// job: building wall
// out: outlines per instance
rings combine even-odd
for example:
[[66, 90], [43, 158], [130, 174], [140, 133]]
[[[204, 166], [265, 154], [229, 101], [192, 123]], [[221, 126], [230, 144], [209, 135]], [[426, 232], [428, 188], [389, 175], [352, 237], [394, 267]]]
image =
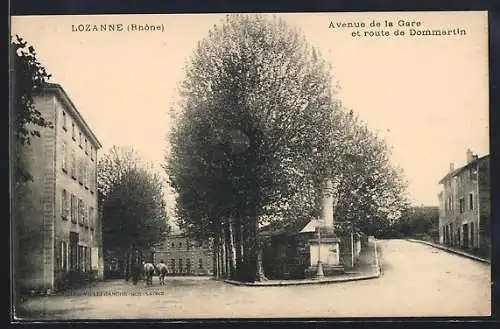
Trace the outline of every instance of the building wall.
[[490, 208], [489, 185], [489, 157], [481, 159], [457, 172], [454, 176], [450, 177], [443, 182], [442, 200], [440, 202], [440, 239], [445, 245], [467, 249], [474, 249], [481, 248], [482, 244], [486, 243], [485, 239], [489, 241], [489, 228]]
[[[80, 124], [60, 102], [56, 100], [56, 109], [57, 119], [56, 132], [58, 136], [56, 143], [57, 150], [55, 167], [56, 177], [56, 213], [55, 220], [56, 226], [54, 243], [55, 247], [55, 268], [58, 280], [63, 280], [65, 275], [71, 270], [78, 270], [84, 272], [98, 269], [99, 260], [94, 249], [99, 248], [99, 241], [96, 233], [98, 229], [97, 224], [98, 217], [96, 184], [97, 162], [97, 146], [93, 143]], [[72, 264], [71, 260], [70, 239], [70, 232], [78, 233], [78, 247], [76, 247], [76, 264]], [[72, 207], [72, 200], [76, 203]]]
[[213, 275], [213, 258], [212, 253], [207, 246], [199, 246], [195, 243], [190, 241], [182, 235], [168, 236], [165, 241], [158, 247], [156, 249], [154, 255], [154, 262], [157, 263], [162, 260], [168, 265], [169, 275]]
[[[54, 170], [56, 133], [54, 129], [46, 128], [36, 128], [40, 133], [40, 137], [32, 137], [30, 145], [24, 147], [21, 155], [28, 171], [32, 177], [32, 181], [27, 183], [23, 189], [24, 196], [21, 203], [13, 206], [20, 208], [20, 216], [16, 219], [21, 222], [18, 233], [20, 241], [19, 260], [20, 269], [18, 272], [21, 289], [34, 290], [46, 290], [52, 288], [54, 279], [53, 274], [53, 221], [55, 210], [55, 175]], [[47, 120], [55, 122], [54, 97], [35, 98], [37, 108]]]
[[[85, 154], [85, 144], [80, 150], [78, 136], [76, 143], [72, 138], [72, 122], [74, 122], [77, 134], [85, 130], [63, 105], [54, 92], [48, 92], [34, 98], [36, 108], [49, 121], [53, 123], [53, 128], [36, 128], [41, 132], [41, 137], [33, 137], [30, 144], [23, 148], [22, 157], [34, 181], [26, 184], [22, 203], [14, 206], [20, 209], [18, 234], [20, 239], [19, 253], [19, 282], [22, 290], [39, 290], [44, 291], [57, 289], [63, 283], [65, 274], [69, 272], [71, 262], [69, 258], [70, 232], [79, 233], [79, 245], [88, 247], [87, 253], [92, 255], [92, 249], [101, 246], [100, 235], [96, 230], [100, 230], [100, 222], [97, 215], [96, 169], [98, 145], [93, 144], [90, 154], [90, 137], [83, 134], [83, 142], [87, 136], [87, 154]], [[87, 172], [86, 179], [73, 178], [70, 162], [71, 156], [69, 150], [74, 150], [76, 159], [85, 161]], [[74, 200], [82, 199], [81, 217], [71, 218], [71, 195], [75, 195]], [[93, 266], [96, 271], [100, 259], [95, 259]], [[91, 265], [80, 269], [86, 271], [91, 270]], [[66, 120], [66, 129], [62, 126]], [[68, 201], [64, 202], [64, 193]]]
[[488, 158], [480, 162], [478, 170], [479, 178], [478, 195], [479, 193], [479, 222], [480, 244], [480, 248], [484, 250], [488, 256], [490, 254], [491, 242], [491, 209], [490, 186], [490, 162]]

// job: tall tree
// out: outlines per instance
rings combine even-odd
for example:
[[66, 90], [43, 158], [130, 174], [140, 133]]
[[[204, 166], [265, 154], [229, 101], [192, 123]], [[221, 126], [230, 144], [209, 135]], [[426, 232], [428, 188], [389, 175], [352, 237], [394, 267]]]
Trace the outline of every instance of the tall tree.
[[350, 221], [358, 228], [370, 235], [380, 235], [398, 220], [408, 205], [406, 190], [407, 183], [402, 171], [391, 164], [391, 152], [386, 142], [376, 134], [370, 131], [365, 123], [361, 122], [352, 111], [344, 111], [337, 112], [338, 118], [334, 122], [336, 123], [334, 140], [331, 144], [332, 150], [329, 161], [335, 169], [333, 173], [338, 179], [338, 201], [335, 214], [339, 221]]
[[134, 149], [114, 146], [100, 160], [98, 166], [98, 188], [101, 198], [103, 217], [103, 243], [105, 248], [126, 257], [130, 250], [149, 251], [156, 243], [160, 242], [164, 235], [168, 230], [165, 200], [163, 190], [164, 182], [160, 175], [142, 163], [139, 155]]
[[11, 89], [12, 123], [14, 139], [14, 179], [17, 184], [21, 184], [32, 179], [23, 162], [22, 154], [21, 150], [24, 145], [30, 144], [31, 138], [36, 137], [40, 137], [40, 129], [49, 127], [52, 128], [54, 124], [44, 118], [41, 113], [36, 109], [34, 101], [34, 96], [41, 91], [44, 85], [51, 76], [46, 70], [44, 66], [38, 61], [36, 52], [33, 46], [31, 46], [19, 36], [17, 34], [15, 39], [11, 37], [10, 50], [10, 64], [11, 70], [10, 74], [11, 84]]
[[[250, 274], [247, 280], [262, 280], [263, 275], [259, 260], [260, 251], [257, 233], [259, 222], [268, 215], [272, 205], [296, 194], [295, 189], [301, 185], [292, 183], [299, 179], [317, 185], [326, 174], [317, 163], [324, 160], [331, 134], [332, 106], [332, 87], [329, 69], [316, 51], [309, 46], [301, 35], [275, 16], [269, 19], [262, 15], [228, 15], [221, 26], [214, 26], [204, 40], [200, 41], [187, 69], [187, 75], [182, 86], [182, 100], [179, 119], [170, 139], [171, 151], [167, 160], [167, 170], [178, 196], [179, 213], [185, 226], [200, 235], [223, 239], [230, 217], [243, 227], [244, 236], [240, 238], [246, 254], [244, 272]], [[301, 175], [296, 174], [298, 167], [303, 171]]]
[[[52, 128], [54, 124], [44, 118], [41, 113], [35, 108], [34, 96], [40, 92], [50, 77], [43, 65], [38, 61], [35, 49], [20, 37], [16, 35], [15, 39], [11, 37], [9, 50], [10, 106], [11, 110], [10, 114], [12, 134], [11, 145], [12, 158], [10, 159], [13, 171], [12, 198], [14, 224], [13, 229], [13, 242], [15, 279], [20, 279], [24, 273], [30, 270], [30, 264], [26, 264], [22, 258], [32, 245], [37, 243], [33, 237], [38, 235], [32, 233], [39, 228], [32, 225], [26, 225], [24, 220], [33, 209], [33, 205], [29, 183], [33, 180], [24, 156], [25, 147], [30, 144], [33, 138], [39, 138], [41, 129]], [[16, 281], [15, 289], [20, 289], [20, 285]], [[19, 297], [19, 291], [15, 294]]]

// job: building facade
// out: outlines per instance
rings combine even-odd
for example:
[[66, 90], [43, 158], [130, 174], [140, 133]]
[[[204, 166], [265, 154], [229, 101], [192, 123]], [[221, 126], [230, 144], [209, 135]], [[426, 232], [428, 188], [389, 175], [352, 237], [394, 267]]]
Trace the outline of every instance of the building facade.
[[177, 233], [167, 236], [166, 238], [160, 245], [155, 248], [154, 255], [154, 262], [156, 264], [162, 260], [168, 265], [169, 275], [202, 275], [209, 276], [213, 275], [213, 253], [207, 245], [201, 245], [189, 239], [182, 233]]
[[47, 84], [41, 93], [34, 98], [36, 109], [53, 124], [53, 128], [40, 128], [40, 137], [33, 137], [31, 143], [23, 148], [21, 155], [33, 179], [25, 188], [27, 197], [24, 203], [13, 206], [23, 207], [22, 214], [17, 220], [21, 221], [18, 231], [19, 239], [18, 258], [20, 270], [15, 274], [20, 278], [20, 284], [24, 289], [35, 290], [57, 290], [64, 287], [72, 277], [83, 277], [84, 272], [87, 276], [102, 277], [103, 271], [101, 222], [98, 208], [97, 187], [97, 171], [98, 151], [102, 146], [62, 87], [56, 84]]
[[490, 156], [486, 155], [480, 158], [468, 149], [466, 157], [467, 161], [465, 166], [455, 169], [453, 164], [450, 164], [450, 172], [441, 179], [442, 189], [438, 196], [439, 200], [439, 238], [441, 243], [447, 246], [459, 248], [478, 252], [485, 256], [489, 256], [491, 244], [490, 239]]

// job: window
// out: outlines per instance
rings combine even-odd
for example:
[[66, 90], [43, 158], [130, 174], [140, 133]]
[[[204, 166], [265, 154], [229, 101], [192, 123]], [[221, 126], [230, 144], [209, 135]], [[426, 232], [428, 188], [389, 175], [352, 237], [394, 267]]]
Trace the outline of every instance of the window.
[[171, 269], [172, 273], [175, 273], [176, 268], [175, 263], [175, 259], [171, 259]]
[[201, 258], [199, 258], [199, 263], [198, 261], [199, 265], [199, 269], [203, 269], [203, 259]]
[[61, 241], [60, 248], [61, 248], [61, 252], [60, 257], [61, 257], [60, 262], [61, 270], [66, 271], [67, 271], [67, 244], [65, 241]]
[[82, 134], [83, 133], [79, 132], [79, 147], [82, 148], [83, 148], [82, 143]]
[[78, 215], [77, 208], [77, 200], [75, 195], [71, 195], [71, 201], [70, 199], [71, 205], [71, 220], [73, 223], [77, 223], [78, 222], [77, 213]]
[[89, 180], [90, 190], [92, 194], [95, 190], [95, 173], [94, 168], [91, 162], [89, 170]]
[[470, 193], [469, 196], [469, 209], [472, 210], [474, 209], [474, 206], [473, 193]]
[[61, 167], [64, 172], [67, 172], [67, 156], [68, 148], [66, 140], [65, 142], [64, 140], [62, 144], [61, 161]]
[[85, 139], [84, 146], [85, 153], [88, 154], [88, 143], [87, 139]]
[[78, 199], [78, 223], [81, 225], [85, 224], [84, 223], [84, 217], [85, 219], [84, 212], [84, 206], [83, 201], [82, 199]]
[[76, 155], [74, 150], [72, 150], [71, 159], [71, 175], [73, 179], [76, 179], [77, 175], [76, 164]]
[[82, 161], [83, 178], [83, 182], [86, 189], [88, 189], [88, 169], [86, 163], [83, 163]]
[[81, 271], [85, 270], [84, 269], [83, 249], [84, 247], [80, 245], [78, 247], [78, 269]]
[[471, 248], [474, 248], [475, 246], [475, 223], [473, 222], [471, 222], [470, 227], [470, 238]]
[[94, 150], [92, 146], [90, 148], [90, 155], [92, 162], [94, 159]]
[[72, 123], [72, 138], [75, 142], [76, 140], [76, 134], [75, 123]]
[[64, 188], [62, 191], [62, 207], [61, 212], [62, 218], [67, 220], [68, 219], [69, 207], [68, 193], [67, 192]]
[[78, 180], [81, 185], [83, 185], [84, 173], [84, 165], [82, 160], [81, 159], [78, 163]]
[[89, 207], [89, 217], [88, 215], [89, 225], [92, 230], [94, 227], [94, 209], [93, 207]]
[[171, 243], [171, 248], [175, 248], [175, 243]]
[[86, 205], [83, 201], [82, 210], [82, 221], [86, 228], [88, 229], [89, 225], [88, 220], [88, 210]]
[[465, 202], [464, 198], [460, 198], [459, 201], [460, 213], [463, 213], [465, 210]]
[[178, 259], [178, 265], [180, 274], [183, 270], [183, 259]]
[[178, 248], [181, 248], [182, 247], [182, 243], [180, 241], [178, 244]]
[[63, 110], [62, 115], [63, 121], [62, 119], [63, 126], [62, 126], [65, 131], [67, 131], [67, 118], [65, 110], [64, 112]]
[[91, 269], [91, 251], [92, 249], [88, 247], [85, 248], [86, 252], [86, 263], [87, 271], [90, 271]]

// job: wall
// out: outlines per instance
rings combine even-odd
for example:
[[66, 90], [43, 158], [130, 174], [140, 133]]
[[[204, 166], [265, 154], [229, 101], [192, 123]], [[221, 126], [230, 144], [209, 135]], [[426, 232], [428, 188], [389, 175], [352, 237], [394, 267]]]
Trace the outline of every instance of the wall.
[[[441, 209], [440, 220], [440, 240], [447, 245], [469, 249], [474, 249], [478, 248], [483, 244], [489, 245], [490, 228], [489, 230], [490, 212], [489, 163], [489, 157], [485, 157], [470, 165], [459, 172], [456, 177], [451, 178], [444, 185], [443, 204], [447, 202], [449, 196], [451, 195], [453, 199], [453, 211], [447, 210], [443, 216], [443, 209]], [[451, 225], [451, 241], [446, 241], [445, 237], [446, 233], [445, 227]], [[466, 234], [470, 237], [467, 246], [465, 246], [464, 238]], [[460, 199], [464, 199], [464, 204], [463, 209], [460, 208]], [[470, 195], [472, 195], [473, 205], [473, 210], [470, 206]], [[464, 232], [464, 224], [467, 224], [467, 232]], [[456, 244], [460, 241], [460, 245]]]
[[[319, 248], [317, 243], [310, 244], [310, 266], [316, 266], [318, 263], [319, 256], [322, 263], [322, 264], [333, 265], [339, 265], [340, 261], [339, 256], [339, 243], [321, 243]], [[319, 255], [318, 254], [319, 251]]]
[[[154, 254], [154, 262], [157, 263], [162, 260], [167, 264], [169, 271], [169, 275], [189, 275], [212, 275], [213, 271], [213, 257], [211, 252], [205, 246], [196, 248], [195, 243], [191, 243], [189, 249], [187, 247], [188, 239], [182, 236], [169, 236], [156, 250]], [[191, 271], [188, 272], [186, 264], [188, 259], [191, 261]], [[179, 259], [182, 259], [182, 268], [179, 267]], [[199, 262], [200, 258], [202, 261], [202, 267], [200, 270]], [[175, 266], [172, 266], [172, 259], [175, 259]]]
[[[55, 211], [55, 176], [54, 172], [55, 150], [55, 130], [50, 128], [36, 128], [42, 136], [31, 138], [31, 145], [25, 146], [21, 153], [27, 169], [33, 177], [33, 181], [26, 184], [22, 191], [24, 194], [23, 201], [18, 204], [13, 204], [15, 208], [20, 208], [19, 225], [19, 269], [18, 274], [22, 290], [43, 290], [52, 289], [54, 280], [53, 265], [54, 248], [53, 241], [53, 222]], [[55, 123], [54, 97], [35, 97], [36, 107], [48, 121]]]
[[479, 221], [480, 229], [480, 247], [486, 254], [488, 257], [490, 255], [491, 241], [491, 208], [490, 185], [490, 163], [489, 157], [482, 160], [478, 168], [479, 180], [479, 184], [478, 188], [479, 196], [479, 205], [480, 217]]
[[[90, 145], [97, 150], [97, 145], [91, 143], [90, 138], [86, 136], [80, 124], [56, 98], [55, 107], [58, 120], [56, 131], [58, 137], [56, 144], [57, 148], [55, 169], [57, 180], [56, 188], [55, 245], [56, 270], [58, 280], [63, 280], [70, 269], [70, 232], [79, 233], [79, 245], [85, 247], [87, 252], [86, 263], [90, 259], [89, 268], [83, 268], [84, 272], [91, 269], [98, 270], [98, 259], [92, 260], [92, 256], [97, 254], [92, 250], [98, 247], [98, 241], [96, 237], [96, 220], [98, 212], [97, 206], [96, 175], [97, 152], [90, 153]], [[71, 198], [73, 194], [76, 200], [83, 200], [85, 216], [83, 221], [72, 220]], [[68, 216], [63, 218], [63, 190], [67, 192], [68, 202]], [[76, 177], [72, 172], [72, 154], [75, 155]], [[78, 170], [81, 162], [87, 171], [82, 172]], [[66, 269], [62, 268], [62, 259], [66, 258]], [[79, 133], [82, 133], [82, 142], [80, 147]], [[66, 243], [66, 248], [63, 252], [62, 242]], [[75, 138], [73, 138], [73, 123], [75, 127]], [[66, 162], [65, 168], [63, 168], [63, 161], [64, 157]], [[67, 145], [64, 153], [63, 145]], [[93, 210], [90, 215], [90, 206]]]

